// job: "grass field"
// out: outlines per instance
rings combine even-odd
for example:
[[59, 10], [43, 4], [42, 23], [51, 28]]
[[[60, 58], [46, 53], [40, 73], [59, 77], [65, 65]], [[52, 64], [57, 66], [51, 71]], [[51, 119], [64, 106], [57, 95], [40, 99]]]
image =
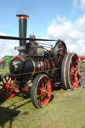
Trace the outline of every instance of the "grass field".
[[7, 69], [0, 69], [0, 74], [6, 72], [10, 71]]
[[[55, 88], [52, 93], [51, 100], [48, 105], [43, 108], [39, 109], [36, 109], [32, 104], [30, 97], [30, 95], [28, 95], [28, 99], [18, 104], [16, 102], [20, 101], [24, 99], [21, 94], [19, 96], [18, 92], [15, 97], [2, 103], [0, 107], [0, 128], [85, 128], [85, 92], [85, 88], [77, 88], [76, 90], [72, 91], [66, 91], [61, 88]], [[1, 71], [1, 69], [0, 68], [0, 72], [7, 72], [5, 71], [7, 70]]]

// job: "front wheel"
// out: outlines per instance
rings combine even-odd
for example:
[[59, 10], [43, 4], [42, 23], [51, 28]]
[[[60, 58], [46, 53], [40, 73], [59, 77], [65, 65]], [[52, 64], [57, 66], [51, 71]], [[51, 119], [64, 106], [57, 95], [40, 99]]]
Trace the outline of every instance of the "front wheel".
[[13, 87], [14, 84], [16, 80], [15, 76], [14, 78], [10, 73], [3, 73], [2, 75], [1, 73], [0, 87], [0, 98], [3, 100], [11, 99], [15, 94], [17, 90], [17, 89]]
[[34, 80], [31, 88], [31, 97], [33, 105], [37, 108], [40, 108], [46, 106], [50, 100], [51, 96], [51, 84], [50, 80], [48, 76], [44, 74], [39, 74], [41, 75], [37, 75]]

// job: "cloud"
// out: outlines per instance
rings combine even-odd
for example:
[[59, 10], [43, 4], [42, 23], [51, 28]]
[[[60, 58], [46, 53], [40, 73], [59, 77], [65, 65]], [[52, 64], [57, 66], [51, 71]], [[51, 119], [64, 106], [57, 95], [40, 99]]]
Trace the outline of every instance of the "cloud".
[[81, 10], [85, 10], [85, 0], [73, 0], [73, 6], [76, 8], [80, 8]]
[[[74, 23], [70, 22], [72, 21], [66, 20], [62, 23], [54, 22], [56, 23], [52, 22], [52, 23], [47, 29], [48, 34], [49, 38], [57, 39], [61, 39], [64, 40], [65, 44], [66, 43], [68, 49], [72, 52], [76, 52], [78, 54], [85, 54], [85, 25], [84, 27], [85, 19], [85, 15], [81, 16], [83, 17], [79, 17], [79, 19], [77, 19]], [[57, 19], [54, 20], [57, 21]], [[62, 18], [63, 20], [63, 17]]]
[[54, 18], [53, 22], [52, 20], [53, 24], [56, 24], [56, 22], [61, 23], [63, 23], [66, 19], [65, 15], [64, 17], [60, 17], [59, 13], [56, 18], [55, 20]]
[[79, 18], [75, 23], [76, 27], [78, 27], [79, 30], [85, 32], [85, 14]]
[[78, 6], [78, 0], [73, 0], [73, 6], [76, 7]]
[[[15, 41], [8, 40], [4, 40], [0, 39], [0, 59], [5, 56], [10, 55], [8, 56], [13, 56], [18, 54], [19, 53], [15, 50], [14, 49], [15, 46], [18, 46], [18, 43]], [[0, 35], [4, 35], [6, 34], [0, 33]]]

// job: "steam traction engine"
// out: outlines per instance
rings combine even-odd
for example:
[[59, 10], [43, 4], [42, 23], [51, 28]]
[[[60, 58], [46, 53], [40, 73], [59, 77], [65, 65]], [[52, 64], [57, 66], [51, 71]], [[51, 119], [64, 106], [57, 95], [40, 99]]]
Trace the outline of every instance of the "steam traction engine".
[[[54, 41], [54, 40], [42, 39], [36, 39], [34, 35], [29, 38], [26, 38], [27, 18], [29, 17], [26, 15], [17, 15], [17, 16], [19, 19], [19, 37], [0, 36], [0, 39], [4, 39], [19, 40], [19, 47], [17, 47], [15, 48], [19, 51], [19, 55], [18, 56], [14, 56], [11, 60], [9, 69], [10, 71], [10, 73], [5, 73], [1, 74], [0, 91], [0, 97], [5, 100], [8, 99], [12, 98], [15, 94], [18, 89], [23, 95], [26, 92], [31, 90], [31, 97], [33, 105], [38, 108], [43, 107], [49, 103], [51, 96], [51, 91], [52, 85], [54, 85], [58, 83], [62, 83], [59, 85], [61, 85], [66, 89], [76, 89], [79, 83], [79, 78], [77, 68], [78, 70], [78, 56], [74, 53], [67, 53], [67, 49], [65, 43], [61, 40], [55, 40], [56, 41], [57, 41], [54, 47], [51, 46], [50, 45], [46, 46], [47, 45], [43, 43], [43, 45], [39, 44], [40, 43], [36, 41]], [[32, 84], [32, 85], [28, 82], [29, 80]], [[25, 41], [28, 40], [28, 42]], [[50, 47], [50, 51], [49, 48], [49, 46]]]

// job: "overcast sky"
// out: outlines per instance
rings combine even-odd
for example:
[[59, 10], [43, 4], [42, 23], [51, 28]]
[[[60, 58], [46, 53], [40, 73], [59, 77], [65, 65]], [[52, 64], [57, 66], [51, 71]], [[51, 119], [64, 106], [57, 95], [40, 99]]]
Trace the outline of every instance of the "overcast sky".
[[[85, 55], [85, 0], [0, 0], [0, 35], [17, 36], [18, 36], [18, 19], [16, 16], [16, 14], [25, 14], [29, 15], [27, 31], [27, 37], [34, 32], [37, 39], [38, 38], [44, 38], [57, 39], [61, 39], [66, 43], [68, 50], [72, 51], [70, 52], [75, 52], [79, 55]], [[15, 46], [18, 46], [18, 41], [0, 40], [0, 60], [3, 56], [8, 55], [15, 55], [19, 53], [15, 50], [14, 49]], [[51, 42], [49, 43], [54, 45], [54, 43]]]

